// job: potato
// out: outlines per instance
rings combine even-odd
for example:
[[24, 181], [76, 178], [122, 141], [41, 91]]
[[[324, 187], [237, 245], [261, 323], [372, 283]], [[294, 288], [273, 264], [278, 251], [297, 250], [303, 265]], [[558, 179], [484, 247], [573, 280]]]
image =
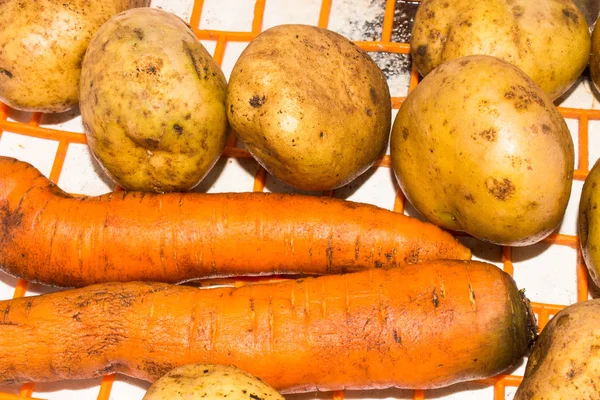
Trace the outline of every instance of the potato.
[[419, 72], [425, 76], [441, 63], [464, 56], [476, 54], [496, 56], [516, 65], [526, 73], [554, 100], [571, 87], [585, 69], [590, 55], [590, 40], [587, 22], [572, 0], [422, 0], [416, 15], [411, 40], [412, 58]]
[[574, 166], [574, 149], [571, 136], [564, 120], [547, 95], [520, 70], [507, 62], [491, 56], [476, 55], [456, 59], [443, 64], [428, 75], [407, 98], [399, 110], [392, 129], [391, 146], [392, 166], [401, 187], [411, 204], [429, 220], [445, 228], [467, 232], [480, 239], [501, 245], [522, 246], [534, 243], [549, 235], [560, 223], [569, 200]]
[[63, 112], [78, 104], [78, 87], [83, 56], [94, 32], [109, 18], [128, 8], [147, 6], [150, 0], [114, 0], [110, 1], [96, 0], [40, 0], [34, 1], [6, 0], [0, 2], [0, 100], [14, 108], [26, 111], [47, 112]]
[[590, 62], [590, 72], [591, 78], [596, 90], [600, 91], [600, 29], [599, 24], [595, 24], [591, 40], [592, 46], [592, 52]]
[[110, 19], [95, 34], [84, 59], [80, 85], [80, 109], [89, 145], [95, 157], [117, 183], [128, 190], [163, 192], [189, 190], [198, 184], [215, 164], [222, 152], [227, 140], [228, 126], [225, 108], [227, 84], [223, 73], [187, 25], [175, 15], [153, 8], [139, 8], [124, 12]]
[[515, 395], [515, 400], [600, 400], [600, 299], [596, 299], [578, 303], [565, 308], [555, 315], [549, 322], [543, 330], [532, 350], [528, 360], [523, 380]]
[[254, 158], [270, 173], [290, 185], [307, 190], [327, 190], [343, 186], [364, 172], [383, 156], [387, 146], [391, 121], [391, 101], [386, 79], [381, 71], [367, 54], [341, 35], [324, 29], [301, 25], [282, 25], [267, 30], [252, 41], [237, 61], [230, 77], [227, 110], [230, 123]]
[[584, 260], [590, 275], [596, 285], [600, 286], [600, 212], [598, 205], [600, 198], [600, 180], [600, 160], [597, 160], [586, 179], [584, 183], [581, 195], [579, 209], [579, 217], [577, 221], [578, 230], [578, 234], [580, 238], [580, 244]]
[[177, 367], [156, 381], [149, 389], [142, 400], [208, 399], [226, 398], [230, 400], [267, 400], [271, 399], [284, 400], [283, 396], [259, 379], [233, 366], [213, 364], [190, 364]]

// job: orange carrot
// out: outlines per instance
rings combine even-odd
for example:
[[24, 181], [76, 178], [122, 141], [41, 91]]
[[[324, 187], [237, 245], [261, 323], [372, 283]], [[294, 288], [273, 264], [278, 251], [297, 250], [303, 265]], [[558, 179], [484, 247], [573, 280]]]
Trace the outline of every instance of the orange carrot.
[[199, 278], [271, 274], [318, 274], [354, 271], [372, 267], [390, 267], [432, 259], [470, 259], [471, 253], [450, 234], [431, 224], [370, 205], [321, 197], [259, 193], [217, 194], [182, 193], [156, 194], [133, 192], [112, 193], [96, 197], [71, 197], [45, 178], [31, 165], [9, 158], [0, 157], [0, 265], [7, 273], [32, 281], [59, 286], [83, 286], [100, 282], [146, 280], [175, 283]]
[[363, 389], [395, 386], [403, 388], [435, 388], [463, 381], [490, 377], [505, 370], [520, 360], [529, 347], [537, 332], [535, 321], [528, 304], [509, 275], [493, 265], [472, 261], [438, 261], [383, 270], [373, 269], [354, 273], [227, 288], [202, 289], [158, 283], [108, 283], [0, 302], [0, 384], [28, 381], [50, 381], [86, 378], [117, 372], [152, 381], [179, 365], [194, 363], [231, 364], [256, 376], [284, 393], [319, 390]]

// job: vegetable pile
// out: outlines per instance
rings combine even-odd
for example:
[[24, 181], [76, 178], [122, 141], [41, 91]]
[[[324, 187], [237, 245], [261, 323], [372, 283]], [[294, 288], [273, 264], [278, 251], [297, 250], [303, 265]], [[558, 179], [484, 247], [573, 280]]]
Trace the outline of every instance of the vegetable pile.
[[[390, 91], [384, 75], [366, 52], [336, 32], [304, 25], [279, 25], [257, 35], [237, 61], [229, 80], [183, 20], [144, 1], [87, 2], [42, 0], [31, 3], [7, 0], [0, 3], [0, 100], [17, 109], [57, 113], [79, 104], [90, 151], [121, 190], [94, 197], [68, 195], [29, 163], [0, 156], [0, 269], [21, 279], [70, 289], [44, 295], [0, 301], [0, 384], [61, 381], [119, 373], [154, 382], [145, 399], [222, 397], [232, 399], [282, 398], [281, 394], [322, 390], [401, 388], [430, 389], [511, 372], [532, 350], [517, 399], [596, 397], [600, 386], [597, 300], [572, 305], [554, 317], [540, 335], [529, 301], [509, 275], [490, 263], [471, 260], [471, 250], [452, 236], [458, 230], [483, 241], [508, 246], [528, 246], [547, 238], [562, 222], [571, 193], [575, 146], [565, 122], [553, 102], [577, 81], [590, 60], [592, 84], [600, 87], [600, 32], [590, 36], [585, 19], [572, 0], [421, 1], [411, 37], [412, 58], [423, 79], [403, 102], [392, 126]], [[268, 193], [192, 193], [223, 153], [231, 126], [255, 160], [277, 178], [300, 190], [331, 190], [351, 183], [384, 156], [389, 140], [393, 173], [403, 194], [424, 220], [358, 202], [317, 196]], [[600, 164], [596, 164], [584, 184], [578, 225], [582, 251], [592, 278], [599, 284], [600, 214], [597, 209]], [[194, 287], [189, 280], [273, 276], [280, 281], [256, 282], [240, 287]], [[42, 15], [72, 27], [60, 32], [31, 23]], [[41, 30], [35, 54], [22, 53]], [[56, 68], [59, 57], [64, 57], [66, 67]]]

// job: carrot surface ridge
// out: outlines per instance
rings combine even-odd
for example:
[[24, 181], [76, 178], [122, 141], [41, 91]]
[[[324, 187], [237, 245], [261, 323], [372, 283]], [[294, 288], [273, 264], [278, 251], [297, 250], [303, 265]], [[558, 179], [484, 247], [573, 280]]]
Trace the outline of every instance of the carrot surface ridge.
[[471, 259], [470, 251], [447, 232], [432, 224], [371, 205], [324, 197], [263, 193], [225, 193], [217, 194], [183, 193], [155, 194], [136, 192], [118, 192], [92, 197], [74, 197], [64, 192], [29, 164], [7, 157], [0, 157], [0, 268], [12, 275], [31, 281], [63, 287], [78, 287], [101, 282], [146, 280], [170, 283], [178, 283], [200, 278], [280, 274], [308, 275], [350, 272], [367, 268], [390, 267], [433, 259]]

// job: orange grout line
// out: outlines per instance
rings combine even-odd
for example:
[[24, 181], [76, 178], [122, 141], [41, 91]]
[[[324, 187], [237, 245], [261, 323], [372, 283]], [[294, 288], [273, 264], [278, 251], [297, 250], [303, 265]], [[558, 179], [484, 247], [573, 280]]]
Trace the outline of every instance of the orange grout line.
[[20, 123], [8, 121], [0, 121], [0, 130], [21, 134], [44, 139], [55, 140], [65, 140], [71, 143], [87, 144], [86, 134], [57, 130]]
[[382, 42], [391, 42], [392, 31], [393, 29], [394, 17], [396, 2], [396, 0], [387, 0], [383, 22], [382, 31]]
[[9, 108], [6, 104], [0, 102], [0, 120], [5, 120], [8, 118]]
[[222, 155], [224, 157], [230, 157], [244, 159], [251, 159], [253, 158], [249, 152], [245, 149], [235, 147], [227, 146], [224, 151]]
[[254, 11], [254, 16], [252, 24], [252, 33], [258, 35], [262, 30], [263, 21], [264, 17], [265, 10], [266, 0], [256, 0]]
[[226, 45], [226, 40], [223, 36], [218, 38], [213, 58], [218, 65], [221, 66], [223, 61]]
[[19, 298], [25, 296], [28, 284], [28, 281], [27, 281], [23, 279], [19, 278], [17, 282], [13, 296], [13, 298]]
[[257, 171], [255, 175], [253, 189], [254, 192], [260, 192], [264, 191], [265, 184], [266, 180], [266, 171], [263, 167], [259, 165], [257, 169]]
[[19, 396], [21, 397], [19, 398], [31, 398], [34, 388], [34, 383], [28, 382], [29, 383], [24, 383], [21, 387]]
[[194, 3], [190, 18], [190, 27], [191, 25], [193, 31], [196, 32], [200, 27], [200, 22], [203, 6], [204, 0], [195, 0]]
[[505, 385], [503, 380], [501, 379], [497, 379], [494, 385], [494, 400], [505, 400]]
[[254, 39], [258, 35], [252, 32], [237, 31], [237, 32], [232, 31], [210, 30], [204, 30], [192, 27], [192, 29], [196, 35], [200, 40], [217, 40], [222, 38], [228, 41], [233, 41], [237, 42], [244, 41], [248, 42]]
[[104, 375], [101, 382], [100, 386], [100, 390], [98, 395], [97, 400], [109, 400], [110, 396], [110, 394], [115, 378], [115, 374], [111, 374], [107, 375]]
[[577, 280], [577, 301], [583, 301], [588, 300], [589, 280], [588, 275], [588, 271], [583, 258], [581, 250], [578, 247], [577, 252], [577, 264], [576, 268]]
[[401, 189], [399, 187], [398, 189], [395, 198], [393, 209], [393, 211], [400, 213], [403, 213], [405, 209], [405, 198]]
[[36, 113], [32, 113], [32, 116], [30, 122], [29, 120], [29, 125], [35, 126], [39, 126], [42, 118], [43, 114], [39, 112], [34, 112]]
[[408, 92], [410, 94], [417, 86], [419, 82], [419, 75], [418, 71], [416, 67], [413, 62], [411, 69], [411, 73]]
[[588, 137], [588, 125], [589, 121], [587, 112], [584, 112], [581, 116], [579, 120], [578, 127], [578, 140], [579, 146], [578, 151], [579, 155], [578, 162], [578, 170], [588, 172], [589, 168]]
[[502, 246], [502, 250], [501, 259], [503, 263], [503, 270], [507, 273], [512, 276], [514, 275], [514, 267], [512, 263], [512, 257], [511, 247], [506, 246]]
[[569, 247], [576, 248], [579, 246], [579, 240], [577, 236], [568, 235], [564, 234], [551, 234], [542, 241], [544, 242], [554, 244], [569, 246]]
[[425, 399], [425, 392], [422, 390], [416, 390], [414, 391], [413, 400], [421, 400]]
[[329, 23], [330, 15], [332, 4], [332, 0], [322, 0], [321, 5], [318, 22], [318, 27], [323, 28], [327, 28]]
[[44, 400], [44, 399], [28, 397], [17, 395], [13, 394], [5, 393], [0, 392], [0, 400], [22, 400], [23, 398], [27, 398], [31, 400]]
[[344, 400], [345, 396], [344, 395], [344, 391], [334, 391], [332, 395], [332, 399], [335, 400]]
[[366, 51], [377, 52], [387, 52], [405, 54], [410, 54], [410, 45], [406, 43], [391, 42], [375, 41], [354, 41], [355, 44], [361, 48]]
[[50, 174], [49, 179], [56, 184], [58, 184], [58, 181], [63, 168], [69, 143], [65, 141], [60, 141], [58, 147]]

